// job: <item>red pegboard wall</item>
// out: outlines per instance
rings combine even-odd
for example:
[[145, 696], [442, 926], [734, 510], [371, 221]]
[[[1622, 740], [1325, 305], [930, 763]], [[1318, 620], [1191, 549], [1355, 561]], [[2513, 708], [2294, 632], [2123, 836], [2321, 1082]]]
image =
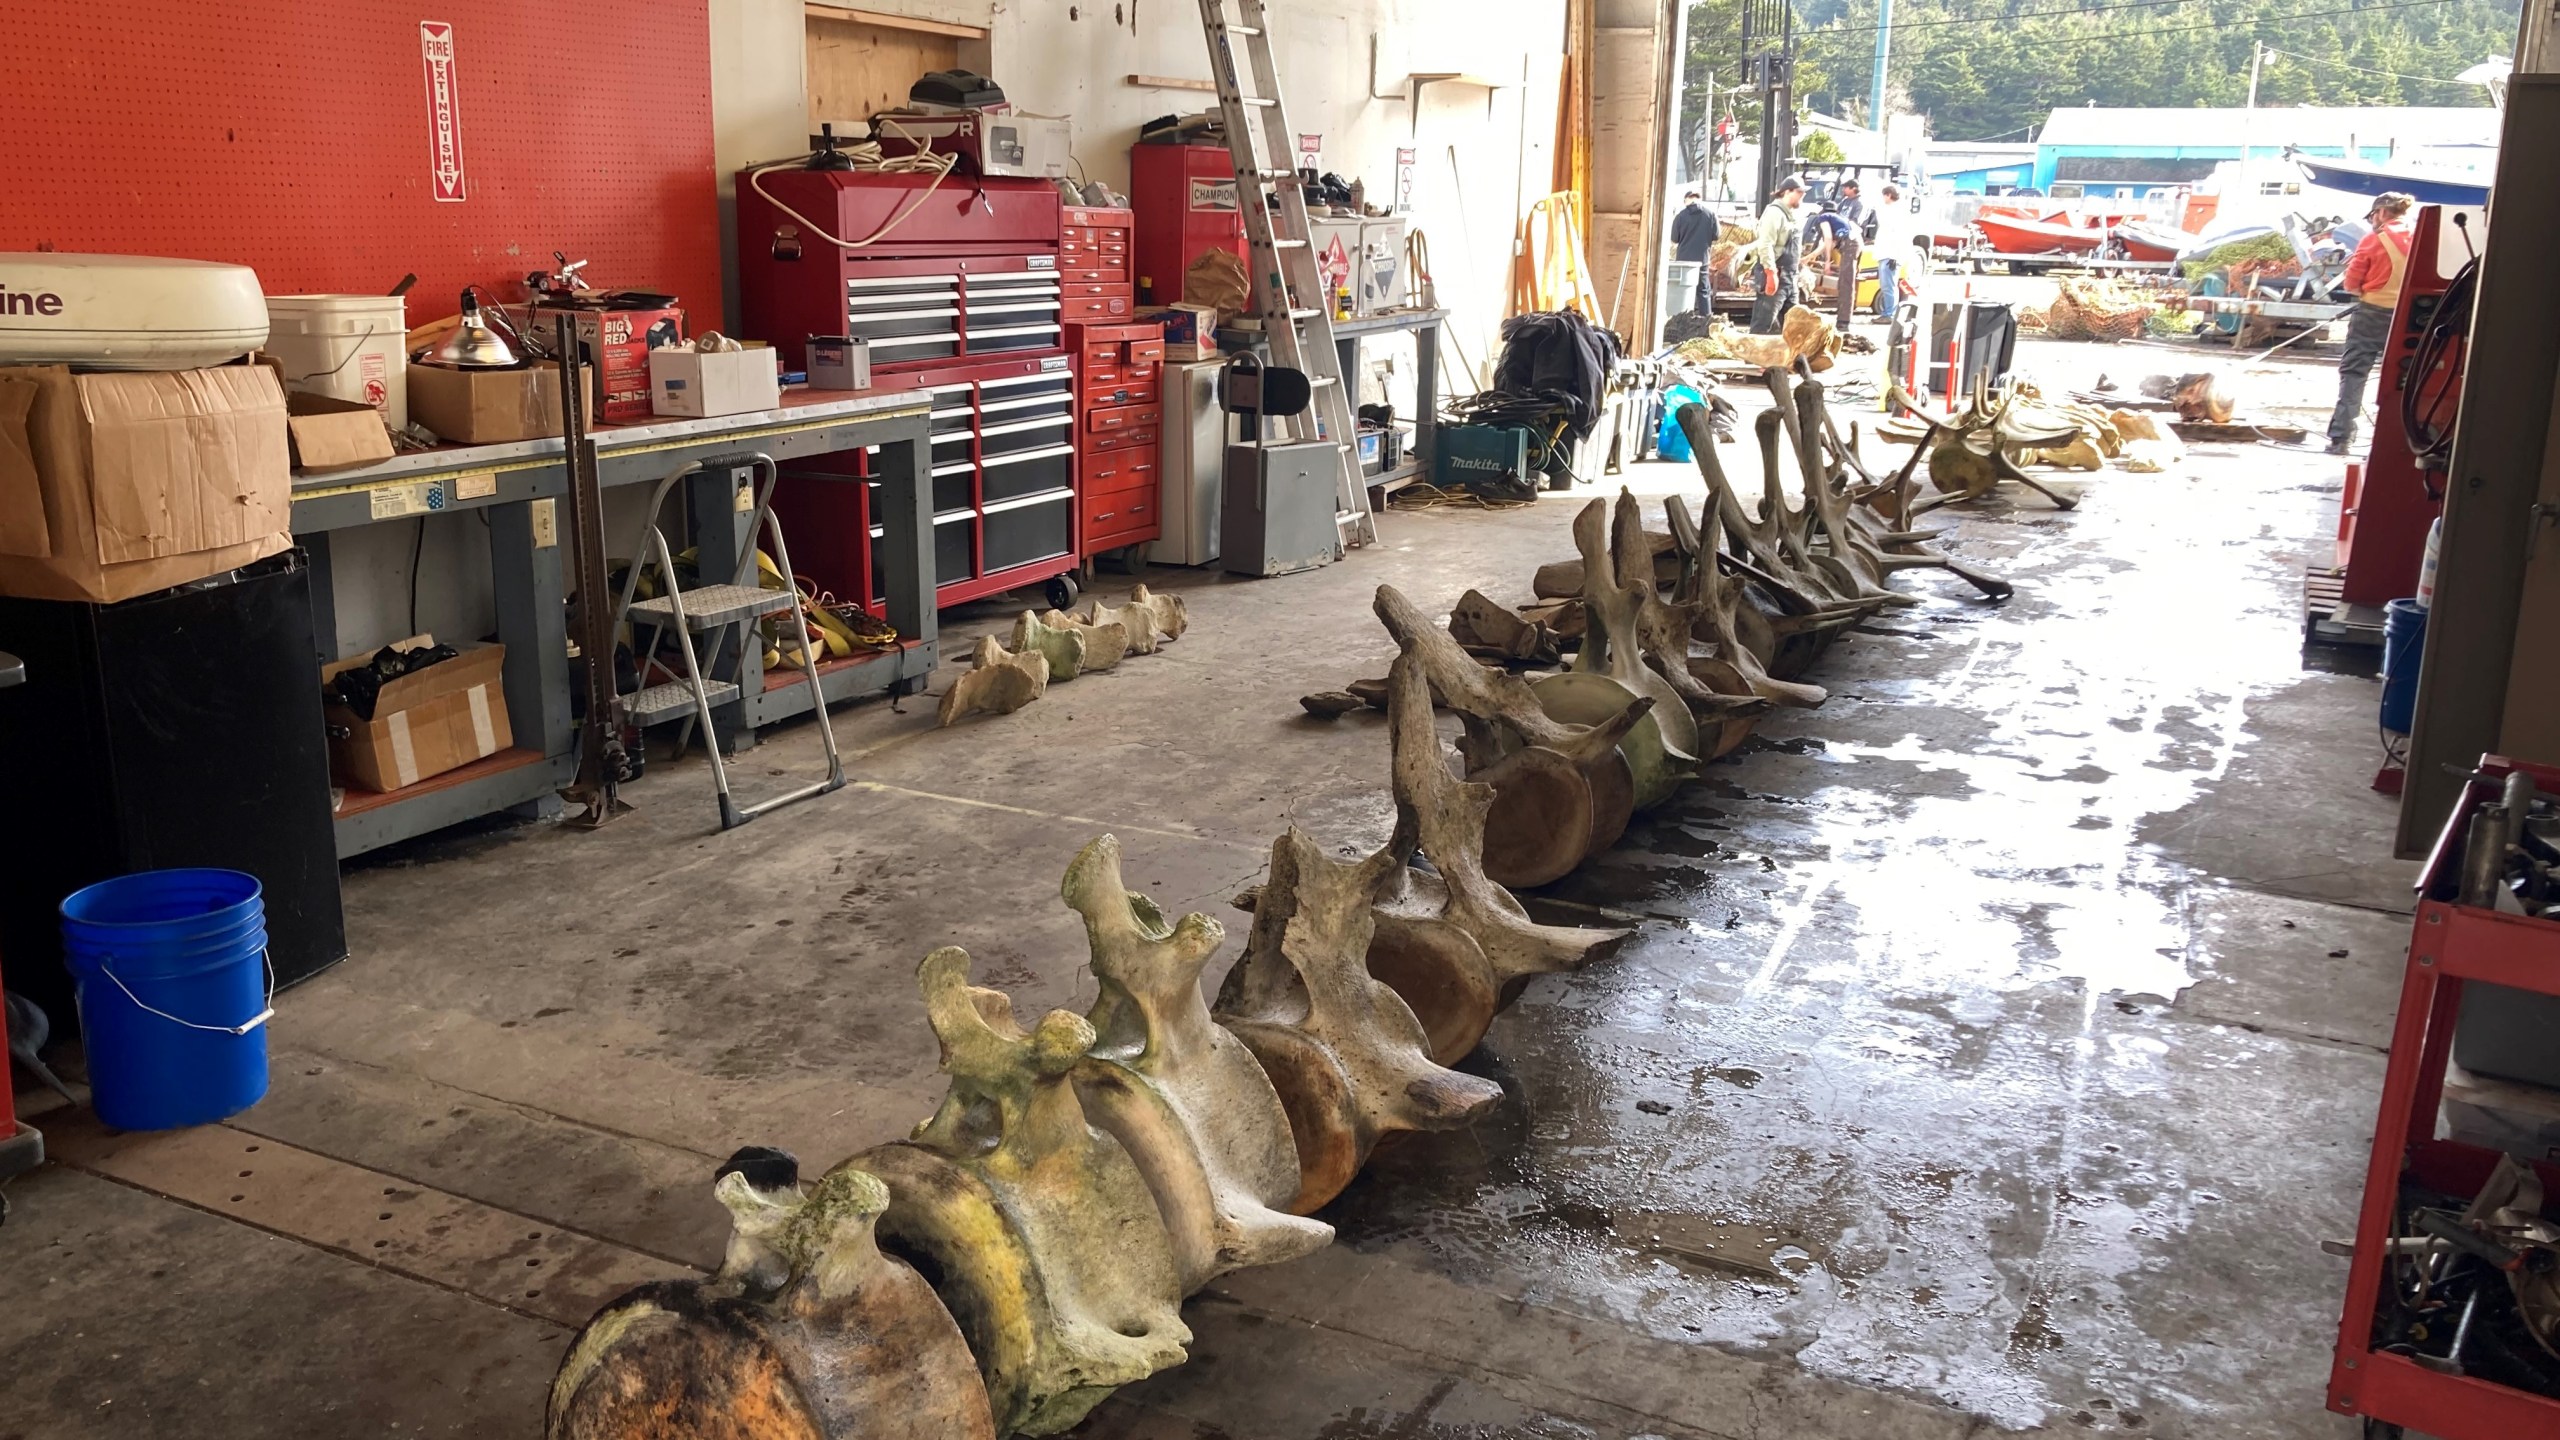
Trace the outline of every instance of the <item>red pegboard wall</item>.
[[[269, 293], [383, 293], [412, 271], [411, 324], [450, 314], [464, 284], [496, 284], [511, 299], [524, 272], [549, 268], [555, 248], [588, 260], [591, 283], [678, 293], [696, 331], [720, 324], [721, 288], [710, 95], [707, 0], [598, 5], [555, 0], [434, 0], [423, 10], [291, 0], [189, 6], [139, 0], [0, 0], [0, 131], [8, 158], [0, 190], [0, 250], [109, 251], [249, 263]], [[423, 20], [452, 26], [454, 96], [466, 199], [438, 203]]]

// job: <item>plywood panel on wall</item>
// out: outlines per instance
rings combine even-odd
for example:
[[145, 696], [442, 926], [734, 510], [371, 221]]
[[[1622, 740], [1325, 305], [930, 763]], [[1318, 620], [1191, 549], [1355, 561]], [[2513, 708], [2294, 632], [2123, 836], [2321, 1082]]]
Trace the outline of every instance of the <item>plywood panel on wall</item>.
[[811, 134], [821, 123], [864, 120], [880, 110], [904, 107], [914, 80], [929, 72], [957, 68], [960, 39], [955, 36], [811, 14], [806, 19], [806, 66]]
[[[681, 296], [700, 324], [718, 324], [721, 308], [705, 0], [604, 7], [559, 0], [444, 0], [427, 12], [293, 0], [259, 5], [174, 6], [152, 0], [83, 0], [79, 3], [0, 5], [0, 51], [19, 59], [0, 91], [11, 178], [0, 212], [0, 250], [133, 253], [228, 261], [254, 266], [267, 292], [383, 292], [414, 271], [413, 321], [449, 313], [464, 284], [508, 284], [565, 249], [600, 284], [666, 289]], [[421, 16], [451, 26], [450, 121], [459, 143], [458, 199], [440, 200]]]

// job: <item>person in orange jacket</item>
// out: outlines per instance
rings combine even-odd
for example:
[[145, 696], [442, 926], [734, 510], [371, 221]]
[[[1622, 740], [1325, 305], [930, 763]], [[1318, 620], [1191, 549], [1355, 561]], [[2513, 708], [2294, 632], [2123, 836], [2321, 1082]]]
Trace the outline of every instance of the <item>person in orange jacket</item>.
[[2416, 202], [2408, 193], [2390, 192], [2378, 197], [2367, 218], [2374, 228], [2357, 245], [2340, 284], [2358, 300], [2350, 315], [2339, 370], [2339, 395], [2327, 428], [2329, 454], [2342, 455], [2350, 453], [2371, 372], [2389, 344], [2391, 325], [2407, 270], [2411, 247], [2410, 214]]

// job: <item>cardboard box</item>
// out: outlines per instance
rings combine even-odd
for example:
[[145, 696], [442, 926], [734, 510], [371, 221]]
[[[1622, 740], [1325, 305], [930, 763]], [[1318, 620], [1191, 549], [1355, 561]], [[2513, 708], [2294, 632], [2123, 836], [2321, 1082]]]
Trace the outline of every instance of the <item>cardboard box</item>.
[[1140, 308], [1131, 316], [1134, 321], [1162, 324], [1165, 332], [1165, 360], [1185, 363], [1219, 359], [1220, 355], [1215, 336], [1220, 312], [1211, 307], [1186, 303]]
[[605, 310], [536, 306], [532, 323], [548, 336], [557, 315], [570, 315], [592, 378], [590, 386], [591, 421], [618, 425], [645, 420], [652, 415], [653, 391], [648, 358], [651, 351], [681, 343], [686, 339], [684, 311], [677, 307], [647, 310]]
[[[512, 736], [503, 693], [503, 644], [464, 646], [456, 657], [390, 681], [382, 687], [371, 721], [333, 700], [324, 703], [333, 779], [342, 785], [384, 793], [404, 788], [512, 747]], [[341, 672], [368, 663], [371, 653], [322, 668], [323, 689]], [[432, 644], [432, 637], [420, 636], [394, 643], [402, 650]]]
[[546, 361], [521, 370], [466, 370], [414, 363], [406, 370], [410, 420], [451, 443], [501, 443], [560, 435], [563, 427], [559, 377], [556, 365]]
[[222, 573], [289, 549], [291, 475], [284, 394], [273, 370], [244, 365], [182, 371], [75, 374], [63, 366], [0, 367], [0, 594], [29, 598], [110, 603]]
[[860, 391], [872, 388], [872, 364], [869, 340], [857, 337], [812, 337], [807, 338], [807, 383], [811, 389], [829, 391]]
[[775, 409], [781, 404], [777, 354], [770, 346], [756, 345], [735, 351], [706, 353], [687, 348], [661, 348], [648, 355], [653, 413], [662, 416], [697, 417], [719, 416]]
[[296, 468], [309, 473], [351, 468], [390, 459], [395, 453], [384, 419], [384, 412], [370, 405], [312, 393], [287, 392], [287, 426]]

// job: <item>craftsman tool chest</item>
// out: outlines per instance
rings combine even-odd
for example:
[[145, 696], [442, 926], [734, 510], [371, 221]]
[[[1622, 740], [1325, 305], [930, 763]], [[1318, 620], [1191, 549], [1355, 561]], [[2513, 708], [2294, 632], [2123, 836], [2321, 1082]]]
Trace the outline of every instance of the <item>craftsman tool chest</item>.
[[[805, 365], [808, 336], [850, 336], [869, 340], [875, 374], [995, 354], [1054, 350], [1062, 343], [1061, 202], [1048, 180], [953, 175], [936, 182], [930, 173], [784, 170], [740, 175], [737, 198], [741, 296], [746, 333], [769, 337], [794, 369]], [[1080, 261], [1101, 255], [1097, 240], [1076, 250]]]
[[1102, 552], [1154, 540], [1161, 534], [1161, 453], [1164, 346], [1160, 325], [1070, 323], [1065, 327], [1076, 372], [1076, 442], [1083, 479], [1080, 487], [1079, 550], [1088, 559]]
[[[809, 336], [847, 336], [868, 340], [876, 389], [927, 391], [932, 397], [930, 462], [937, 604], [947, 606], [1049, 579], [1078, 562], [1075, 367], [1062, 347], [1065, 314], [1126, 313], [1126, 220], [1075, 225], [1072, 248], [1065, 245], [1059, 191], [1048, 180], [903, 172], [785, 170], [741, 177], [738, 188], [741, 292], [746, 326], [802, 365]], [[786, 470], [776, 500], [802, 574], [838, 600], [878, 601], [884, 589], [873, 547], [882, 530], [873, 505], [877, 452], [819, 458]], [[1061, 259], [1072, 258], [1079, 279], [1067, 281]]]
[[[1079, 402], [1071, 356], [1056, 353], [978, 361], [875, 375], [878, 389], [926, 391], [931, 397], [930, 461], [937, 604], [947, 606], [1047, 579], [1077, 564], [1077, 435]], [[775, 504], [791, 533], [794, 563], [805, 577], [839, 600], [878, 601], [884, 590], [872, 547], [883, 531], [874, 511], [878, 451], [822, 456], [784, 469]]]

